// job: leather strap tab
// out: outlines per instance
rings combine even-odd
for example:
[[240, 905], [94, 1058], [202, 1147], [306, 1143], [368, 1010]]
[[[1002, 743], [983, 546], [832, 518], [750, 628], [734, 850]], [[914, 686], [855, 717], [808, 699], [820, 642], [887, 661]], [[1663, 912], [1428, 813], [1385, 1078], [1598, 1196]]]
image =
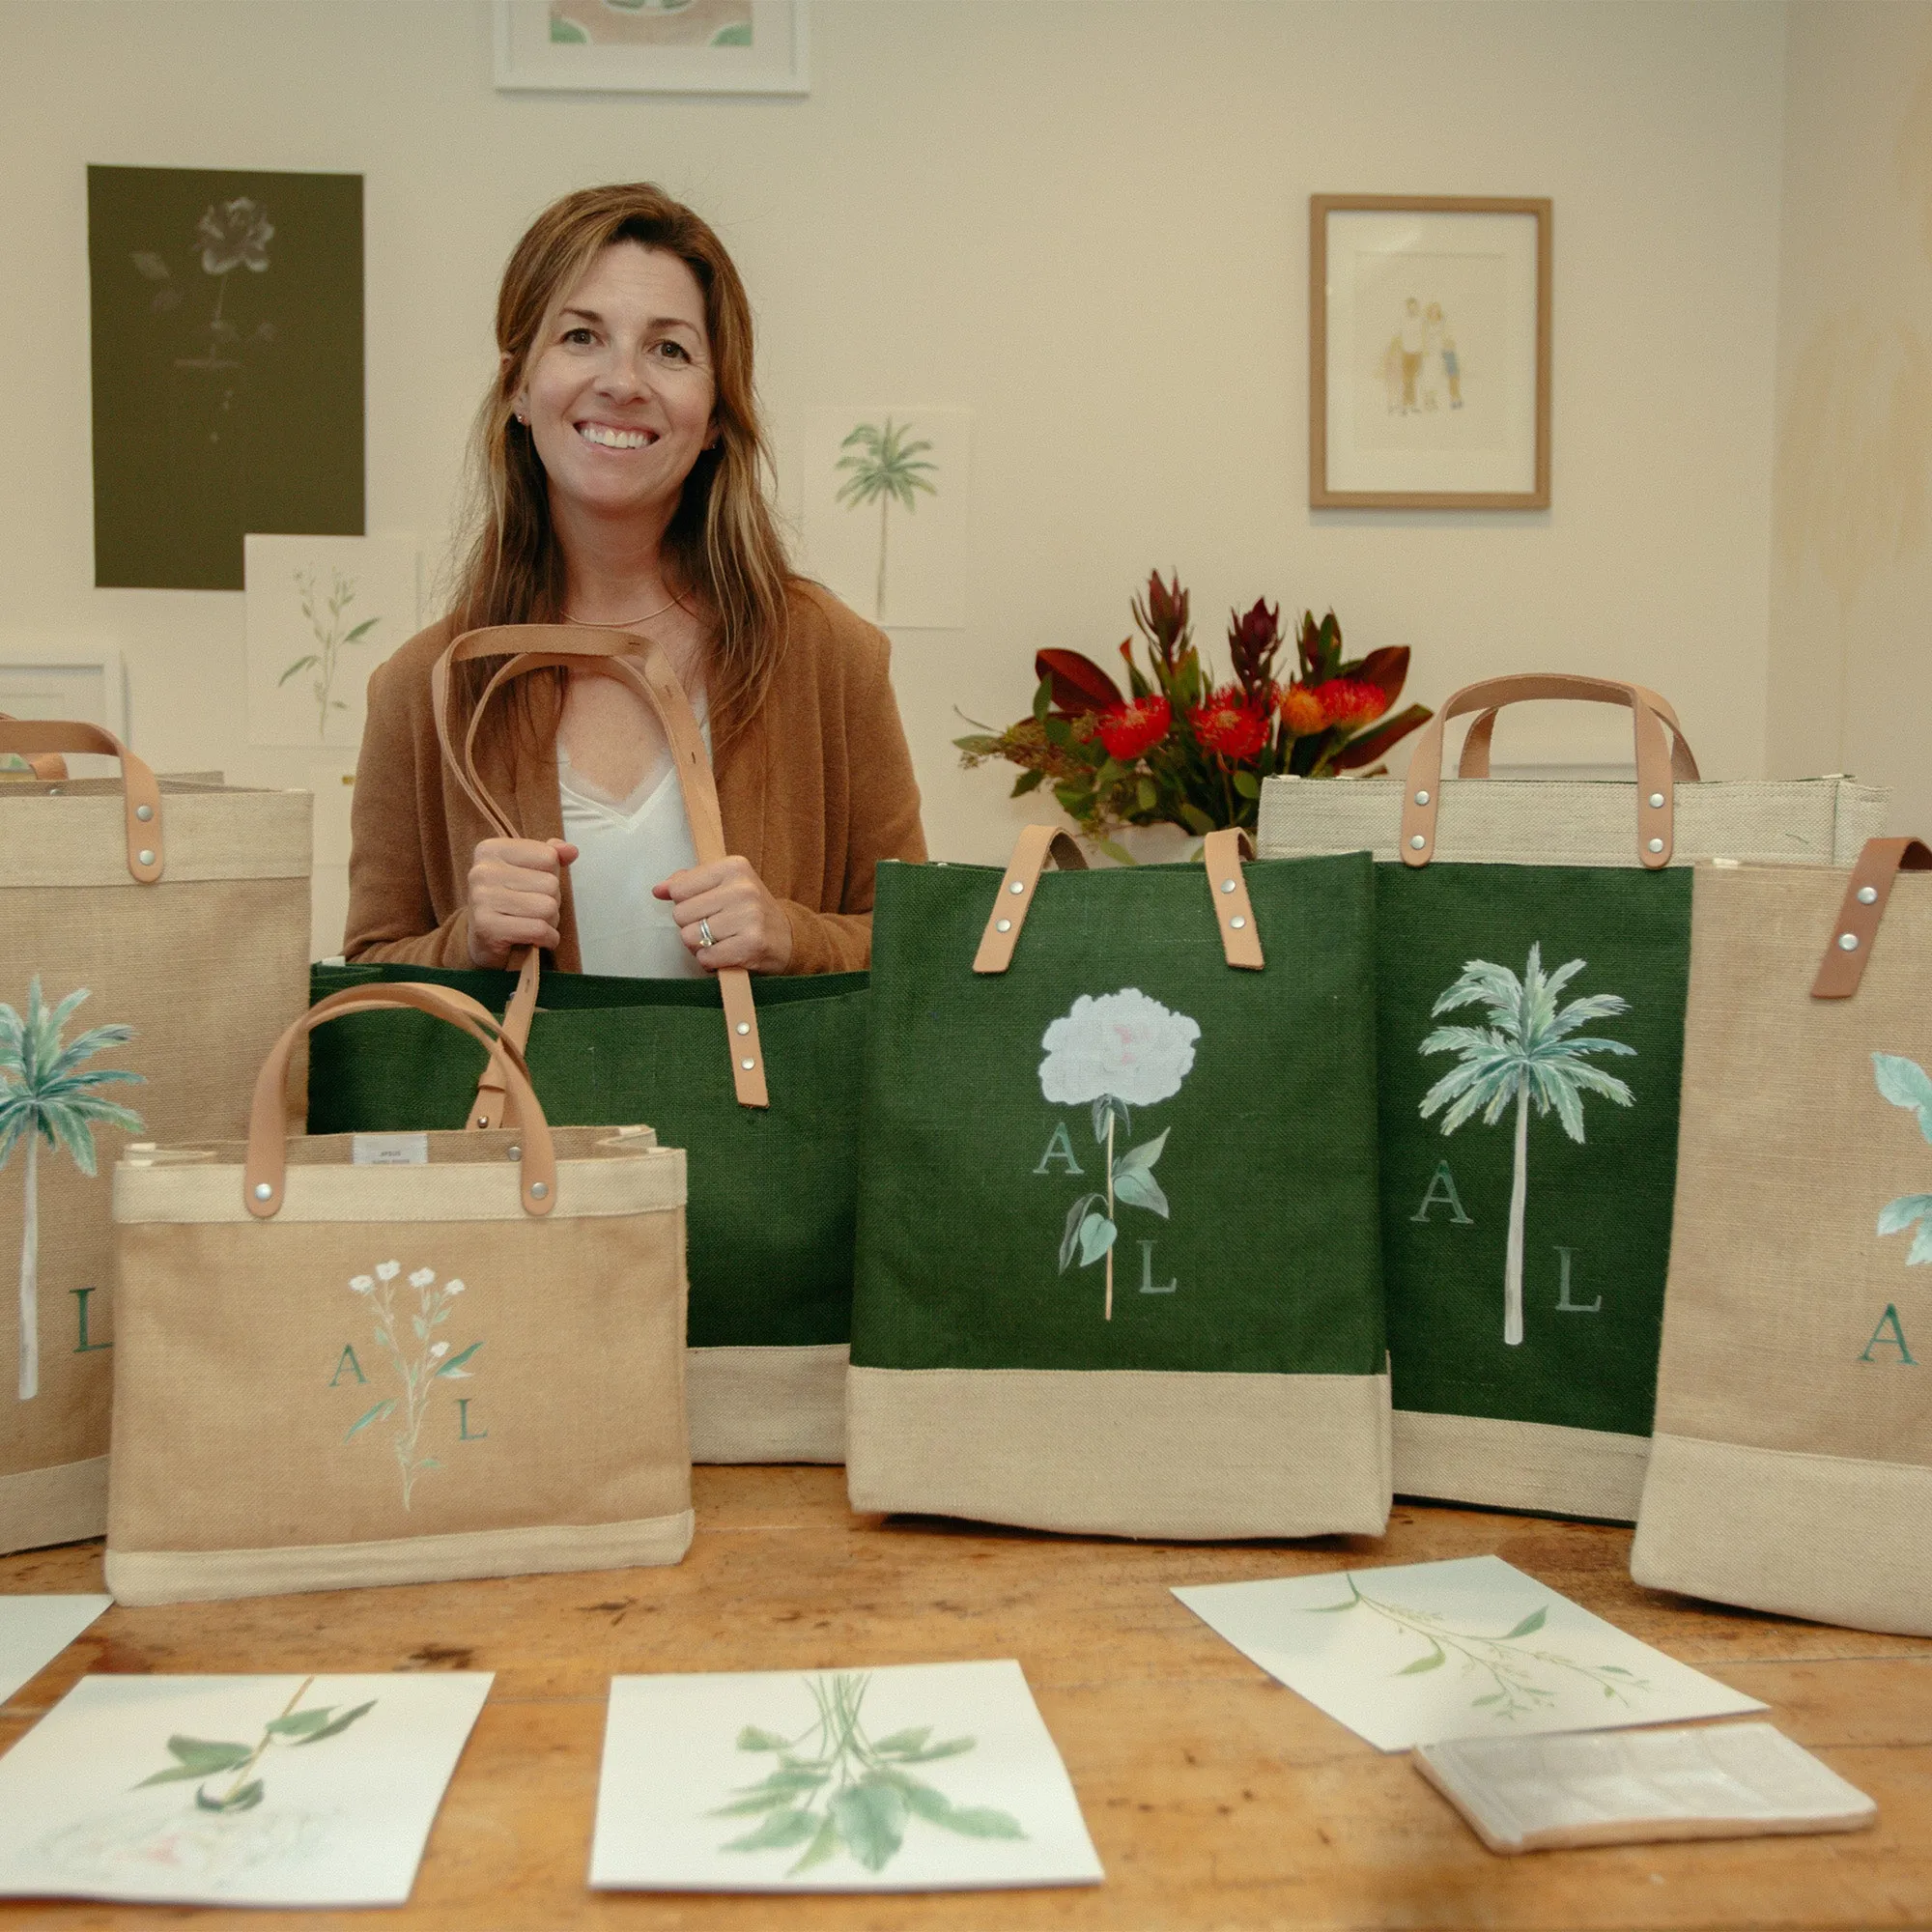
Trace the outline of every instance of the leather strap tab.
[[81, 721], [12, 721], [0, 722], [0, 751], [22, 754], [82, 753], [111, 756], [122, 764], [128, 870], [137, 884], [153, 885], [161, 879], [165, 862], [159, 786], [151, 768], [105, 729]]
[[1932, 870], [1932, 848], [1915, 838], [1892, 838], [1868, 839], [1856, 863], [1811, 990], [1813, 999], [1844, 999], [1858, 993], [1898, 870]]
[[[667, 734], [699, 864], [717, 864], [727, 856], [715, 780], [701, 731], [688, 697], [660, 649], [651, 639], [624, 631], [555, 625], [497, 626], [466, 634], [454, 640], [432, 669], [433, 711], [445, 760], [467, 796], [504, 838], [520, 837], [509, 817], [484, 788], [474, 765], [478, 727], [492, 698], [507, 682], [540, 668], [559, 668], [627, 683], [644, 698]], [[769, 1097], [750, 973], [742, 968], [721, 968], [715, 975], [723, 1000], [734, 1094], [741, 1106], [767, 1108]], [[451, 665], [493, 655], [509, 659], [491, 678], [471, 715], [459, 752], [448, 720]], [[504, 1022], [520, 1019], [524, 1031], [512, 1039], [524, 1047], [536, 998], [533, 982], [526, 1003], [523, 984]], [[471, 1121], [487, 1108], [481, 1092]]]
[[[540, 954], [535, 947], [526, 949], [519, 963], [519, 982], [501, 1021], [501, 1033], [520, 1052], [525, 1054], [536, 1007], [540, 978]], [[517, 1126], [518, 1116], [497, 1060], [492, 1058], [480, 1078], [476, 1095], [467, 1124], [471, 1131]]]
[[[34, 778], [44, 782], [57, 782], [66, 781], [70, 775], [65, 759], [58, 753], [20, 753]], [[0, 713], [0, 724], [18, 722], [10, 714]]]
[[[1669, 865], [1674, 842], [1674, 783], [1677, 777], [1695, 779], [1696, 763], [1672, 721], [1676, 751], [1666, 741], [1665, 706], [1644, 688], [1618, 681], [1554, 673], [1531, 673], [1486, 680], [1453, 693], [1418, 736], [1406, 780], [1400, 851], [1403, 862], [1412, 867], [1424, 866], [1435, 856], [1444, 726], [1455, 716], [1493, 711], [1514, 702], [1551, 698], [1614, 703], [1631, 709], [1634, 743], [1637, 860], [1644, 868], [1657, 869]], [[1472, 763], [1487, 771], [1488, 736], [1479, 739]]]
[[1048, 825], [1032, 825], [1021, 830], [1008, 869], [1003, 877], [972, 967], [976, 974], [1001, 974], [1009, 969], [1043, 867], [1049, 855], [1062, 870], [1087, 870], [1087, 861], [1067, 833]]
[[1207, 834], [1202, 853], [1221, 937], [1226, 963], [1231, 967], [1260, 971], [1265, 962], [1241, 866], [1242, 858], [1254, 858], [1252, 840], [1244, 830], [1225, 829]]
[[272, 1046], [259, 1073], [253, 1095], [243, 1179], [243, 1201], [248, 1212], [257, 1219], [272, 1219], [284, 1202], [287, 1124], [285, 1099], [289, 1065], [295, 1043], [320, 1023], [353, 1012], [412, 1008], [456, 1025], [486, 1045], [517, 1105], [524, 1141], [520, 1170], [520, 1199], [526, 1213], [541, 1218], [555, 1206], [556, 1175], [554, 1146], [520, 1050], [506, 1039], [493, 1015], [478, 1003], [453, 989], [426, 983], [401, 982], [377, 986], [348, 988], [316, 1004], [288, 1027]]

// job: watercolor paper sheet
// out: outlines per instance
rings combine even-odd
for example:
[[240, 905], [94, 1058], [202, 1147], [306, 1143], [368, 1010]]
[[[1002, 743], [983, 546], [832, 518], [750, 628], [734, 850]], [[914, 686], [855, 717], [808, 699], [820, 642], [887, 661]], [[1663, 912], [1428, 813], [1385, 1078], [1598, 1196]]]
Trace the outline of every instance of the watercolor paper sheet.
[[113, 1599], [106, 1595], [0, 1595], [0, 1705], [6, 1702], [112, 1605]]
[[1425, 1564], [1380, 1567], [1260, 1581], [1176, 1588], [1175, 1595], [1228, 1641], [1283, 1683], [1385, 1752], [1456, 1738], [1605, 1729], [1759, 1711], [1765, 1706], [1642, 1643], [1492, 1554]]
[[418, 629], [418, 552], [414, 537], [297, 537], [250, 534], [245, 537], [246, 649], [249, 743], [260, 746], [346, 749], [352, 755], [361, 740], [368, 674]]
[[398, 1905], [407, 1902], [440, 1799], [493, 1680], [490, 1672], [340, 1676], [89, 1676], [0, 1760], [0, 1895], [62, 1895], [161, 1903], [333, 1907]]
[[810, 1672], [620, 1676], [612, 1679], [590, 1872], [592, 1887], [655, 1890], [882, 1891], [1094, 1884], [1103, 1877], [1068, 1777], [1017, 1662], [1001, 1661]]

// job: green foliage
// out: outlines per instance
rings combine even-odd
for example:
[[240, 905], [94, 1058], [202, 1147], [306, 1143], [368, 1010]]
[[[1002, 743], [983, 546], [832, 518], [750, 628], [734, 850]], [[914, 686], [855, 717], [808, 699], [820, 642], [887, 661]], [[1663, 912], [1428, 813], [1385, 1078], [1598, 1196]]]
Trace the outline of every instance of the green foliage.
[[110, 1124], [133, 1133], [144, 1126], [139, 1114], [98, 1096], [97, 1089], [115, 1084], [140, 1084], [145, 1076], [119, 1068], [78, 1072], [82, 1063], [107, 1048], [132, 1040], [133, 1029], [123, 1025], [98, 1026], [64, 1045], [60, 1037], [69, 1018], [89, 996], [88, 988], [75, 989], [51, 1009], [45, 1008], [38, 976], [31, 982], [25, 1015], [0, 1003], [0, 1167], [4, 1167], [17, 1142], [36, 1132], [50, 1146], [66, 1151], [85, 1176], [98, 1172], [93, 1124]]
[[[315, 1679], [305, 1679], [282, 1713], [265, 1723], [260, 1740], [252, 1747], [242, 1743], [204, 1740], [178, 1734], [167, 1739], [167, 1751], [177, 1762], [140, 1781], [134, 1789], [181, 1781], [194, 1781], [198, 1787], [193, 1801], [196, 1809], [217, 1813], [248, 1811], [263, 1802], [266, 1780], [250, 1776], [270, 1746], [306, 1747], [341, 1735], [376, 1706], [372, 1699], [337, 1715], [338, 1707], [327, 1706], [305, 1711], [298, 1709]], [[211, 1791], [210, 1781], [231, 1771], [237, 1775], [225, 1791]]]
[[911, 440], [909, 427], [895, 424], [889, 416], [882, 424], [859, 424], [841, 440], [840, 449], [850, 452], [838, 459], [836, 469], [851, 472], [838, 490], [836, 500], [849, 507], [860, 507], [886, 496], [910, 512], [916, 510], [916, 493], [937, 495], [936, 487], [928, 478], [938, 466], [923, 459], [932, 446], [928, 440]]
[[[1876, 1086], [1883, 1096], [1896, 1106], [1916, 1114], [1923, 1137], [1932, 1143], [1932, 1080], [1917, 1063], [1905, 1057], [1876, 1052], [1872, 1054]], [[1876, 1231], [1882, 1236], [1905, 1231], [1917, 1224], [1918, 1230], [1907, 1257], [1907, 1265], [1932, 1264], [1932, 1195], [1920, 1194], [1896, 1197], [1880, 1209]]]

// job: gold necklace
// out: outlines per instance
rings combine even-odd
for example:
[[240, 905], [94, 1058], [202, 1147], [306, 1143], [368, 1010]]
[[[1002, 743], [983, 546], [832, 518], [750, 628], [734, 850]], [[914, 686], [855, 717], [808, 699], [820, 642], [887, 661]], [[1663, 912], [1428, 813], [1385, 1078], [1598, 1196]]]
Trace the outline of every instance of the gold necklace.
[[681, 605], [683, 601], [681, 597], [673, 597], [669, 602], [641, 616], [609, 622], [577, 619], [564, 611], [563, 618], [566, 623], [585, 628], [627, 628], [631, 625], [647, 622]]

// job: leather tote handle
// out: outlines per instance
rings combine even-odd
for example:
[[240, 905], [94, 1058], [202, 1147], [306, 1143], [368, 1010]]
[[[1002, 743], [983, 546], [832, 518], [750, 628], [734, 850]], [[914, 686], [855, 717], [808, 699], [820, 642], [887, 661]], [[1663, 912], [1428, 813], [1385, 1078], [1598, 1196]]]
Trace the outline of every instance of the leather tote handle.
[[[1492, 734], [1501, 707], [1493, 705], [1476, 717], [1464, 738], [1459, 755], [1457, 777], [1481, 780], [1491, 777], [1490, 756]], [[1677, 714], [1667, 700], [1646, 687], [1632, 686], [1672, 729], [1672, 777], [1681, 781], [1694, 781], [1700, 777], [1694, 757], [1683, 736]]]
[[[1674, 781], [1694, 781], [1698, 775], [1695, 761], [1672, 716], [1668, 724], [1653, 694], [1631, 683], [1563, 674], [1530, 673], [1481, 681], [1454, 693], [1419, 733], [1406, 776], [1401, 832], [1401, 858], [1411, 868], [1427, 865], [1435, 854], [1443, 733], [1449, 719], [1472, 712], [1486, 713], [1515, 702], [1553, 698], [1618, 704], [1632, 711], [1636, 771], [1637, 861], [1647, 869], [1662, 868], [1671, 861], [1674, 834]], [[1479, 741], [1475, 760], [1487, 769], [1488, 734]]]
[[1844, 999], [1857, 994], [1898, 870], [1932, 870], [1932, 848], [1913, 837], [1867, 839], [1853, 869], [1811, 990], [1813, 999]]
[[[57, 753], [17, 753], [24, 758], [33, 777], [41, 781], [63, 781], [70, 776], [65, 759]], [[19, 722], [11, 715], [0, 711], [0, 724]]]
[[[521, 836], [475, 773], [474, 753], [478, 727], [493, 696], [508, 682], [540, 668], [560, 668], [610, 677], [631, 686], [653, 710], [668, 737], [699, 864], [719, 864], [727, 854], [715, 781], [696, 714], [659, 645], [623, 631], [531, 625], [496, 627], [468, 633], [453, 641], [432, 671], [433, 709], [445, 758], [467, 796], [506, 838]], [[750, 974], [744, 967], [718, 970], [735, 1097], [741, 1106], [766, 1108], [769, 1100]], [[449, 716], [450, 668], [455, 663], [498, 655], [508, 659], [490, 679], [469, 719], [460, 753], [455, 748]], [[538, 963], [535, 949], [529, 949], [520, 965], [520, 983], [503, 1022], [521, 1049], [535, 1009]], [[491, 1125], [492, 1097], [480, 1090], [471, 1125]]]
[[[165, 870], [159, 786], [151, 768], [104, 728], [80, 721], [0, 720], [0, 753], [14, 753], [33, 759], [35, 754], [79, 753], [106, 755], [117, 759], [122, 767], [128, 870], [137, 884], [154, 885]], [[42, 776], [65, 777], [63, 770]]]
[[317, 1025], [350, 1013], [395, 1009], [414, 1009], [457, 1026], [486, 1045], [517, 1105], [523, 1141], [519, 1194], [526, 1214], [546, 1216], [554, 1205], [556, 1184], [554, 1148], [521, 1052], [504, 1035], [489, 1009], [456, 990], [427, 983], [401, 982], [378, 986], [351, 987], [318, 1002], [286, 1029], [270, 1051], [259, 1073], [253, 1094], [243, 1179], [243, 1201], [249, 1213], [260, 1220], [273, 1218], [284, 1201], [287, 1129], [285, 1099], [289, 1065], [294, 1046]]
[[[1023, 828], [1000, 885], [972, 966], [976, 974], [1002, 974], [1009, 969], [1043, 867], [1050, 857], [1063, 870], [1088, 869], [1084, 856], [1068, 834], [1050, 826], [1036, 825]], [[1226, 829], [1208, 834], [1201, 855], [1209, 886], [1226, 962], [1231, 967], [1259, 971], [1265, 963], [1241, 867], [1242, 856], [1253, 857], [1252, 841], [1244, 831]]]

